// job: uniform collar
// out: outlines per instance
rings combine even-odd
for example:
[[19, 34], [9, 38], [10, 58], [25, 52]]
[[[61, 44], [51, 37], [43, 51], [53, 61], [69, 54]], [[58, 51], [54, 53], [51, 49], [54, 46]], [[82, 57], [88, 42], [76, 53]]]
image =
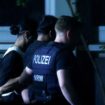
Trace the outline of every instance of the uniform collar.
[[3, 57], [8, 54], [8, 53], [12, 51], [16, 51], [18, 53], [22, 56], [23, 56], [23, 51], [22, 53], [21, 49], [16, 46], [11, 46], [13, 47], [8, 48], [6, 52], [4, 53]]

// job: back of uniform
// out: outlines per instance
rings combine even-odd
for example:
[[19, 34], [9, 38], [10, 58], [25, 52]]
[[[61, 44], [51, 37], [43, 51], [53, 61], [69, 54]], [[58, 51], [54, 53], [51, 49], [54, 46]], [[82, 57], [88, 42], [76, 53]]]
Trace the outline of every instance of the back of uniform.
[[36, 41], [38, 40], [35, 41], [31, 44], [29, 46], [26, 51], [24, 55], [24, 65], [25, 67], [28, 63], [29, 61], [30, 63], [30, 59], [31, 60], [34, 53], [37, 48], [43, 46], [45, 44], [47, 44], [47, 41]]
[[38, 102], [45, 102], [43, 103], [49, 102], [49, 104], [53, 104], [51, 105], [62, 103], [68, 104], [66, 100], [64, 98], [61, 92], [58, 81], [56, 72], [58, 71], [56, 70], [63, 69], [68, 70], [69, 73], [75, 66], [74, 56], [72, 52], [72, 51], [69, 50], [68, 47], [63, 44], [55, 43], [56, 42], [51, 42], [42, 47], [37, 49], [34, 54], [33, 58], [31, 62], [31, 63], [27, 66], [33, 70], [33, 79], [35, 83], [35, 89], [34, 87], [35, 96], [34, 96]]

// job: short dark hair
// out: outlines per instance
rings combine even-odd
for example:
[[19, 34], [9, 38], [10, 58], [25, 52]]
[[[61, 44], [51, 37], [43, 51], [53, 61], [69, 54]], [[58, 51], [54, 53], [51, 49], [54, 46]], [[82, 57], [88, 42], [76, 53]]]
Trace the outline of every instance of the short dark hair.
[[38, 22], [34, 19], [29, 17], [25, 17], [20, 24], [21, 29], [20, 30], [20, 31], [24, 31], [25, 30], [29, 31], [32, 36], [34, 36], [36, 33], [37, 28], [38, 24]]
[[59, 17], [57, 23], [56, 21], [55, 27], [57, 30], [62, 31], [76, 28], [77, 27], [77, 23], [78, 23], [76, 19], [74, 17], [68, 16], [62, 15], [64, 16], [61, 16]]
[[45, 15], [45, 17], [44, 15], [39, 23], [37, 31], [39, 33], [48, 34], [50, 30], [53, 31], [54, 31], [55, 24], [57, 20], [58, 19], [54, 16], [50, 15]]

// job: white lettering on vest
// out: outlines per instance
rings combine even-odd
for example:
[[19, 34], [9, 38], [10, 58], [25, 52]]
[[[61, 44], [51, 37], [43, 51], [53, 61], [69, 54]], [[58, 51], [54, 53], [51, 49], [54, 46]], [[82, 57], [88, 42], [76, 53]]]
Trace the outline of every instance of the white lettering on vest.
[[43, 64], [48, 65], [50, 62], [51, 56], [43, 55], [34, 55], [33, 63], [38, 64]]
[[43, 77], [44, 79], [43, 75], [34, 75], [34, 80], [36, 81], [43, 82]]

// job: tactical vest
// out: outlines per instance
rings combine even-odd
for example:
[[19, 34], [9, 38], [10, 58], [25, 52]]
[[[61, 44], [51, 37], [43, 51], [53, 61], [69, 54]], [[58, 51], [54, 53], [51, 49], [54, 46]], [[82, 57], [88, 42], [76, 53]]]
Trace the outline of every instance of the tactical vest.
[[35, 88], [38, 94], [43, 93], [49, 94], [50, 92], [50, 94], [57, 93], [59, 91], [60, 91], [58, 84], [57, 76], [56, 74], [56, 70], [55, 65], [56, 67], [55, 61], [56, 63], [56, 59], [57, 53], [58, 55], [60, 51], [65, 49], [65, 47], [60, 44], [59, 43], [59, 47], [58, 45], [57, 47], [55, 43], [50, 43], [42, 47], [37, 49], [34, 54], [32, 61], [32, 65], [33, 75], [34, 73], [33, 78], [35, 82]]

